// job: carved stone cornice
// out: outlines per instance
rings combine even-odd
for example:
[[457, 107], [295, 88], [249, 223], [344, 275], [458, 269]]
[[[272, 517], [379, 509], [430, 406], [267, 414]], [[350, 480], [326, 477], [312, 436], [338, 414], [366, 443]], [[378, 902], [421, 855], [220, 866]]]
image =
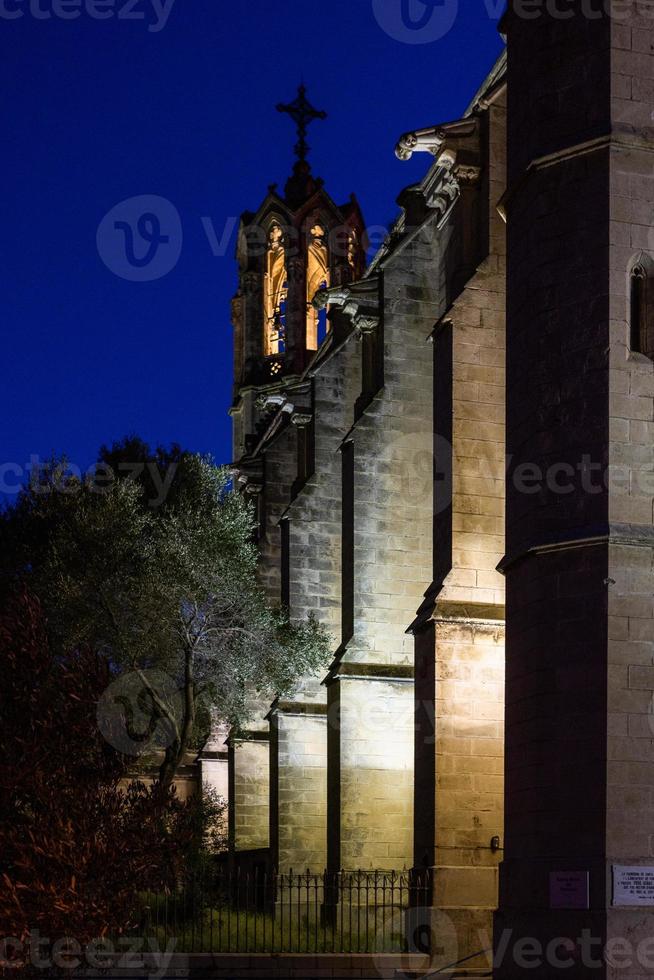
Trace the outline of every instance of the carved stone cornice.
[[357, 333], [365, 333], [375, 330], [379, 322], [379, 281], [377, 277], [373, 276], [345, 285], [319, 290], [313, 299], [313, 306], [318, 310], [324, 309], [329, 305], [341, 307], [344, 313], [351, 321]]
[[257, 495], [262, 492], [264, 482], [262, 464], [258, 461], [242, 460], [232, 468], [231, 472], [233, 478], [242, 490], [249, 495]]
[[448, 171], [435, 186], [429, 189], [425, 196], [425, 200], [427, 207], [438, 212], [441, 218], [447, 214], [459, 196], [460, 186], [456, 178], [452, 172]]
[[396, 154], [400, 160], [409, 160], [414, 152], [428, 152], [436, 159], [420, 187], [427, 207], [437, 212], [439, 226], [443, 223], [456, 201], [463, 187], [475, 186], [479, 182], [481, 170], [475, 163], [474, 146], [468, 140], [478, 133], [478, 120], [474, 117], [468, 117], [461, 120], [405, 134], [400, 140], [396, 148]]
[[403, 134], [396, 145], [395, 152], [396, 157], [403, 161], [409, 160], [415, 152], [427, 152], [433, 156], [437, 156], [447, 137], [442, 129], [432, 127], [425, 129]]
[[353, 322], [353, 324], [357, 338], [360, 339], [364, 336], [373, 334], [377, 329], [379, 325], [379, 318], [356, 318]]
[[310, 424], [313, 418], [311, 414], [297, 412], [292, 415], [291, 420], [292, 424], [298, 427], [302, 427], [306, 426]]
[[458, 154], [452, 149], [448, 148], [441, 153], [437, 161], [438, 165], [432, 168], [421, 185], [421, 191], [428, 208], [437, 212], [439, 216], [439, 223], [443, 221], [453, 206], [461, 192], [462, 187], [473, 187], [478, 185], [481, 174], [481, 168], [472, 164], [458, 162]]
[[454, 169], [454, 174], [460, 186], [475, 186], [479, 184], [481, 175], [481, 168], [477, 166], [462, 164], [458, 164]]
[[385, 664], [349, 662], [344, 662], [341, 658], [336, 658], [322, 684], [327, 686], [340, 681], [367, 681], [400, 684], [414, 684], [415, 669], [411, 664]]
[[433, 156], [438, 157], [447, 140], [470, 136], [477, 130], [477, 121], [473, 117], [442, 124], [434, 127], [430, 127], [403, 134], [396, 146], [395, 153], [399, 160], [409, 160], [415, 152], [427, 152]]
[[269, 409], [276, 408], [285, 412], [292, 413], [294, 409], [293, 403], [289, 401], [287, 396], [282, 393], [263, 393], [255, 400], [255, 405], [259, 410], [264, 411]]
[[433, 168], [426, 177], [421, 188], [427, 207], [438, 212], [440, 219], [444, 218], [454, 204], [460, 192], [460, 187], [456, 172], [456, 153], [449, 150], [439, 156], [438, 166]]

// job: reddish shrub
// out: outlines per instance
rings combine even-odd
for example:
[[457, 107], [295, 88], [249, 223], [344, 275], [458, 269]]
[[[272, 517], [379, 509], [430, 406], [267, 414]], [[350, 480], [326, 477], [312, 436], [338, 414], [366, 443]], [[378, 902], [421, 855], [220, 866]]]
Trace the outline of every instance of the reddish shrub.
[[24, 940], [33, 929], [52, 942], [70, 936], [82, 945], [103, 935], [119, 935], [137, 924], [138, 892], [147, 889], [160, 890], [172, 885], [179, 875], [186, 845], [190, 844], [193, 824], [190, 807], [182, 805], [172, 792], [133, 783], [126, 793], [118, 785], [125, 776], [127, 761], [105, 742], [96, 724], [97, 701], [112, 678], [106, 661], [88, 649], [56, 657], [49, 647], [40, 606], [25, 590], [6, 599], [0, 611], [0, 934]]

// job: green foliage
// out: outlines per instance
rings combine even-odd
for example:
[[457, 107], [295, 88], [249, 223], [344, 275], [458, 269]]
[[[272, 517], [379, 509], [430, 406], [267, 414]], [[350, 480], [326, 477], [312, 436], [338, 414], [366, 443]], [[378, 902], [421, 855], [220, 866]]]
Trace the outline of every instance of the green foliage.
[[[270, 608], [257, 579], [258, 554], [253, 538], [253, 512], [242, 496], [230, 492], [230, 474], [209, 459], [174, 448], [152, 452], [135, 438], [101, 451], [96, 480], [83, 481], [66, 473], [66, 460], [54, 461], [37, 485], [28, 487], [0, 520], [5, 577], [26, 579], [45, 608], [52, 642], [62, 651], [86, 644], [105, 655], [116, 672], [136, 671], [149, 695], [153, 714], [165, 720], [172, 733], [161, 778], [169, 781], [184, 752], [211, 715], [239, 726], [246, 718], [251, 694], [268, 698], [289, 694], [300, 675], [323, 668], [328, 655], [327, 633], [314, 619], [291, 625], [284, 610]], [[148, 670], [165, 671], [184, 695], [174, 707], [148, 683]]]

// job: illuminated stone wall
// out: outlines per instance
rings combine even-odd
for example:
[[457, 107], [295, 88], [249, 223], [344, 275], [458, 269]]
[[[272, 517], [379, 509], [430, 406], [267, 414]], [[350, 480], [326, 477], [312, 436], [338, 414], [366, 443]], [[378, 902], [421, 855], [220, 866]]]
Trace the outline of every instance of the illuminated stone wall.
[[283, 872], [323, 871], [326, 864], [326, 810], [327, 788], [326, 762], [327, 752], [327, 724], [325, 713], [310, 713], [310, 707], [290, 702], [283, 710], [275, 710], [271, 724], [271, 768], [277, 796], [272, 816], [275, 822], [273, 862]]
[[[270, 861], [281, 869], [399, 869], [412, 867], [435, 869], [433, 905], [452, 912], [466, 944], [473, 929], [489, 924], [489, 910], [495, 904], [497, 855], [490, 838], [502, 835], [502, 773], [503, 579], [495, 569], [504, 553], [504, 227], [496, 208], [504, 189], [504, 95], [494, 90], [491, 100], [475, 113], [484, 120], [458, 137], [448, 160], [425, 157], [425, 180], [401, 193], [402, 216], [363, 280], [329, 289], [332, 335], [302, 376], [283, 383], [256, 456], [260, 470], [248, 474], [248, 491], [260, 493], [262, 580], [271, 601], [287, 600], [294, 620], [315, 614], [332, 634], [334, 659], [326, 673], [301, 679], [293, 692], [260, 709], [256, 725], [270, 736], [269, 771], [253, 761], [257, 780], [268, 780]], [[311, 420], [314, 442], [314, 467], [300, 487], [299, 429]], [[239, 783], [255, 796], [252, 777]]]
[[[292, 617], [300, 622], [312, 614], [326, 626], [332, 638], [332, 650], [337, 651], [341, 637], [341, 472], [340, 443], [351, 422], [354, 393], [360, 386], [359, 360], [335, 342], [336, 351], [321, 358], [310, 373], [312, 389], [311, 410], [314, 420], [314, 469], [283, 515], [288, 524], [289, 558], [289, 604]], [[305, 869], [321, 871], [327, 866], [327, 689], [323, 684], [324, 672], [318, 676], [302, 678], [291, 696], [273, 706], [271, 749], [271, 843], [273, 863], [283, 871]], [[333, 311], [332, 330], [349, 329], [349, 325], [339, 322], [339, 311]]]
[[[496, 569], [504, 554], [505, 394], [505, 228], [497, 206], [505, 190], [505, 94], [497, 90], [476, 140], [472, 136], [444, 148], [458, 161], [466, 150], [466, 182], [442, 232], [441, 276], [444, 280], [443, 305], [434, 334], [434, 450], [437, 479], [434, 513], [434, 578], [414, 626], [416, 641], [416, 695], [415, 867], [433, 872], [433, 905], [456, 929], [458, 957], [466, 957], [488, 946], [498, 894], [497, 870], [503, 833], [504, 580]], [[473, 270], [463, 282], [457, 271], [462, 265]]]
[[[351, 512], [351, 629], [328, 677], [330, 775], [329, 861], [331, 867], [396, 869], [411, 866], [413, 850], [413, 641], [406, 631], [431, 576], [431, 535], [423, 530], [430, 527], [432, 508], [431, 428], [432, 368], [428, 338], [435, 321], [438, 302], [438, 284], [431, 274], [434, 251], [441, 247], [432, 236], [418, 233], [406, 248], [372, 271], [380, 280], [380, 310], [374, 333], [383, 355], [383, 376], [376, 377], [376, 390], [360, 405], [357, 421], [348, 435], [352, 459]], [[353, 357], [365, 357], [362, 343], [349, 346]]]
[[[232, 749], [229, 754], [230, 782], [229, 814], [230, 846], [234, 853], [271, 847], [271, 828], [276, 826], [271, 808], [271, 770], [276, 773], [275, 760], [269, 756], [276, 743], [271, 742], [268, 715], [271, 706], [269, 701], [253, 699], [250, 706], [250, 716], [242, 739], [231, 738]], [[278, 607], [282, 600], [282, 580], [280, 519], [288, 503], [296, 473], [296, 430], [288, 426], [265, 454], [266, 481], [263, 480], [263, 466], [247, 484], [249, 498], [257, 509], [259, 518], [260, 580], [271, 606]]]
[[235, 853], [265, 848], [269, 847], [269, 748], [267, 732], [252, 732], [250, 739], [238, 739], [232, 736], [230, 742], [229, 829], [231, 847]]
[[341, 866], [347, 869], [401, 869], [409, 866], [412, 846], [412, 792], [413, 778], [412, 681], [394, 681], [378, 676], [374, 678], [344, 674], [336, 681], [339, 713], [340, 765], [335, 775], [339, 778], [340, 816], [339, 825]]

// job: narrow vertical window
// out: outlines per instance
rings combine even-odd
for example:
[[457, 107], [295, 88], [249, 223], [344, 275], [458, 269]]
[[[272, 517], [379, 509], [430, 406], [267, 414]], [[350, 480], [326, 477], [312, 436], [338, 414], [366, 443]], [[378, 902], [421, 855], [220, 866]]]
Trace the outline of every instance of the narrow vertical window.
[[647, 353], [647, 298], [646, 294], [647, 288], [647, 274], [642, 264], [638, 263], [632, 270], [630, 278], [630, 346], [632, 351], [640, 353]]
[[447, 319], [437, 327], [433, 339], [433, 386], [434, 472], [433, 476], [434, 512], [433, 536], [434, 580], [440, 587], [452, 568], [453, 546], [453, 523], [452, 500], [453, 478], [453, 413], [454, 409], [453, 394], [453, 322]]
[[262, 541], [265, 533], [265, 505], [263, 492], [259, 491], [254, 497], [254, 511], [255, 515], [254, 538], [256, 543]]
[[362, 331], [361, 336], [362, 380], [361, 410], [367, 406], [383, 385], [383, 349], [380, 339], [380, 326], [378, 322], [374, 327]]
[[309, 430], [307, 425], [298, 426], [297, 466], [298, 472], [298, 479], [305, 483], [309, 474]]
[[352, 639], [354, 632], [354, 443], [349, 441], [341, 447], [342, 473], [342, 644], [346, 644]]
[[357, 250], [358, 250], [356, 231], [352, 230], [348, 235], [347, 254], [347, 258], [348, 264], [352, 270], [356, 271]]
[[292, 487], [292, 498], [294, 499], [302, 489], [313, 474], [315, 469], [315, 434], [313, 416], [309, 414], [296, 413], [292, 420], [297, 430], [297, 476]]
[[330, 284], [329, 253], [327, 245], [325, 228], [319, 224], [315, 224], [310, 231], [308, 250], [306, 283], [307, 287], [307, 303], [306, 346], [308, 350], [317, 350], [325, 338], [328, 329], [327, 308], [317, 311], [312, 305], [313, 296], [321, 289], [328, 288]]
[[279, 224], [273, 224], [269, 232], [266, 259], [265, 287], [264, 336], [264, 355], [269, 356], [285, 353], [286, 303], [288, 288], [286, 262], [286, 253], [283, 232]]
[[288, 519], [283, 519], [280, 524], [281, 544], [281, 587], [280, 594], [281, 604], [283, 608], [288, 610], [290, 607], [290, 525]]
[[[371, 317], [361, 316], [358, 321], [358, 327], [361, 339], [361, 393], [355, 404], [355, 420], [360, 417], [384, 385], [384, 317], [376, 312]], [[379, 283], [380, 297], [379, 309], [383, 308], [382, 292], [384, 287], [381, 278]]]

